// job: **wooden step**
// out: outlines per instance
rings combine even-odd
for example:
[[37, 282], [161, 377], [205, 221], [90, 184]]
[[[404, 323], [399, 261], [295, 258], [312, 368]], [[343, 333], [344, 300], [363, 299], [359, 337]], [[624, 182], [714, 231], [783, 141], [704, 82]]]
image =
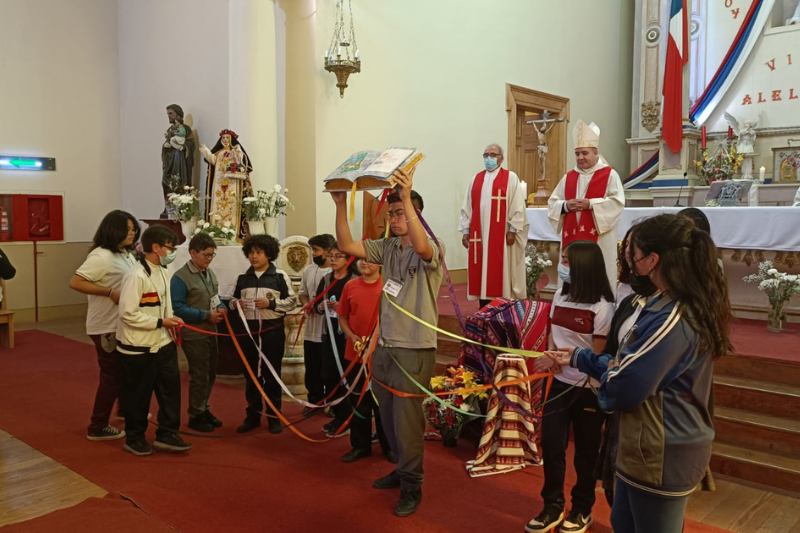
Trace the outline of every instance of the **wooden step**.
[[434, 376], [445, 375], [448, 367], [457, 365], [458, 361], [457, 358], [452, 358], [454, 357], [448, 355], [444, 355], [437, 353], [436, 356], [436, 361], [434, 369]]
[[800, 418], [800, 387], [789, 385], [773, 383], [723, 375], [714, 375], [715, 403], [716, 405], [779, 417], [791, 418], [795, 419]]
[[457, 335], [463, 335], [462, 329], [459, 321], [456, 316], [451, 316], [439, 315], [438, 320], [438, 327], [444, 330]]
[[786, 457], [766, 452], [747, 449], [730, 444], [714, 442], [711, 463], [711, 468], [713, 472], [793, 492], [800, 492], [800, 459]]
[[714, 366], [714, 375], [723, 375], [790, 385], [800, 384], [800, 363], [796, 362], [758, 357], [730, 354], [715, 361]]
[[733, 444], [750, 449], [763, 451], [800, 459], [800, 421], [792, 419], [772, 416], [748, 411], [721, 406], [715, 406], [715, 415], [714, 426], [716, 434], [715, 442]]

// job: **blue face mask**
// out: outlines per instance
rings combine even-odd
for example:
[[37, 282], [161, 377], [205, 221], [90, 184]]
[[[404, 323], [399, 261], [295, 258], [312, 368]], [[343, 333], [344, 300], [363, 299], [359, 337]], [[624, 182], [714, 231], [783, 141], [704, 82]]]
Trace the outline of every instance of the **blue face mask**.
[[484, 158], [484, 163], [486, 170], [490, 172], [496, 169], [498, 165], [498, 163], [497, 158], [487, 157]]
[[558, 268], [557, 266], [558, 274], [559, 278], [565, 283], [571, 283], [570, 276], [570, 271], [569, 267], [559, 263]]

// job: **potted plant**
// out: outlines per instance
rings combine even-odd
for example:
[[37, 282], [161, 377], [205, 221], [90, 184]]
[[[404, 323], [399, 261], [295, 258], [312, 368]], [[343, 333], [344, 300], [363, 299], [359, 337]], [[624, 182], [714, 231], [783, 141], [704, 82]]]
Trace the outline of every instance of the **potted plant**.
[[167, 198], [168, 202], [172, 207], [171, 211], [176, 219], [180, 222], [183, 234], [188, 239], [195, 233], [196, 225], [200, 215], [199, 198], [199, 192], [193, 187], [188, 185], [183, 187], [182, 193], [170, 193]]
[[800, 292], [800, 276], [783, 273], [774, 268], [772, 261], [764, 261], [759, 264], [758, 273], [744, 277], [743, 281], [747, 283], [758, 283], [758, 289], [767, 294], [771, 308], [768, 316], [767, 327], [768, 331], [777, 332], [783, 331], [786, 319], [783, 313], [783, 307], [792, 297]]
[[264, 203], [265, 213], [264, 220], [266, 233], [277, 238], [277, 216], [285, 216], [288, 210], [294, 210], [294, 207], [286, 195], [289, 191], [277, 183], [270, 192], [264, 192]]
[[259, 235], [265, 233], [265, 227], [264, 220], [266, 216], [266, 193], [263, 191], [257, 191], [257, 195], [244, 197], [242, 200], [242, 210], [248, 225], [248, 231], [250, 235]]
[[235, 238], [236, 232], [228, 221], [221, 224], [206, 222], [195, 230], [195, 234], [202, 233], [208, 234], [218, 244], [224, 246], [230, 245]]
[[424, 411], [428, 421], [432, 427], [439, 431], [445, 446], [454, 447], [467, 416], [452, 409], [454, 407], [462, 411], [469, 412], [478, 410], [477, 402], [482, 399], [488, 398], [488, 392], [484, 390], [470, 392], [465, 390], [481, 385], [473, 372], [466, 370], [463, 366], [447, 368], [448, 376], [434, 376], [430, 382], [431, 390], [435, 393], [448, 392], [452, 393], [442, 397], [443, 403], [438, 402], [431, 398], [427, 398], [423, 403]]

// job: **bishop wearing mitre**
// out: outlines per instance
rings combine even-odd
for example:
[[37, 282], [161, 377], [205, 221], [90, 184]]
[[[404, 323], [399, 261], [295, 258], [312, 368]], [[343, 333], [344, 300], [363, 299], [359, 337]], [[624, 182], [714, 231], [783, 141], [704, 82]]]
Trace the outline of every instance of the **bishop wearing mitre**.
[[548, 216], [553, 226], [560, 235], [562, 249], [574, 241], [583, 240], [597, 242], [603, 253], [607, 275], [612, 288], [616, 293], [617, 277], [617, 246], [618, 240], [617, 229], [625, 203], [624, 190], [618, 173], [604, 161], [598, 150], [600, 130], [594, 123], [588, 125], [579, 119], [573, 130], [573, 136], [576, 160], [576, 166], [563, 177], [548, 201]]
[[516, 174], [502, 167], [504, 158], [502, 148], [495, 143], [486, 147], [483, 154], [485, 170], [478, 173], [472, 180], [462, 206], [459, 230], [463, 235], [462, 243], [468, 250], [468, 298], [472, 300], [479, 299], [482, 307], [495, 298], [521, 299], [526, 297], [526, 287], [524, 249], [527, 241], [528, 225], [525, 208], [526, 184], [521, 182]]

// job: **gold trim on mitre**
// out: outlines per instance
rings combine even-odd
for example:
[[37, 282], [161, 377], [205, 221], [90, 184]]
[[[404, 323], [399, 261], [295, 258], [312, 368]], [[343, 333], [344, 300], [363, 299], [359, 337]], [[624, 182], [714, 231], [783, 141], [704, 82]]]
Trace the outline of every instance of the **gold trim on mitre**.
[[578, 120], [573, 130], [574, 148], [582, 148], [586, 147], [591, 148], [598, 148], [599, 144], [600, 128], [595, 123], [587, 124], [581, 120]]

